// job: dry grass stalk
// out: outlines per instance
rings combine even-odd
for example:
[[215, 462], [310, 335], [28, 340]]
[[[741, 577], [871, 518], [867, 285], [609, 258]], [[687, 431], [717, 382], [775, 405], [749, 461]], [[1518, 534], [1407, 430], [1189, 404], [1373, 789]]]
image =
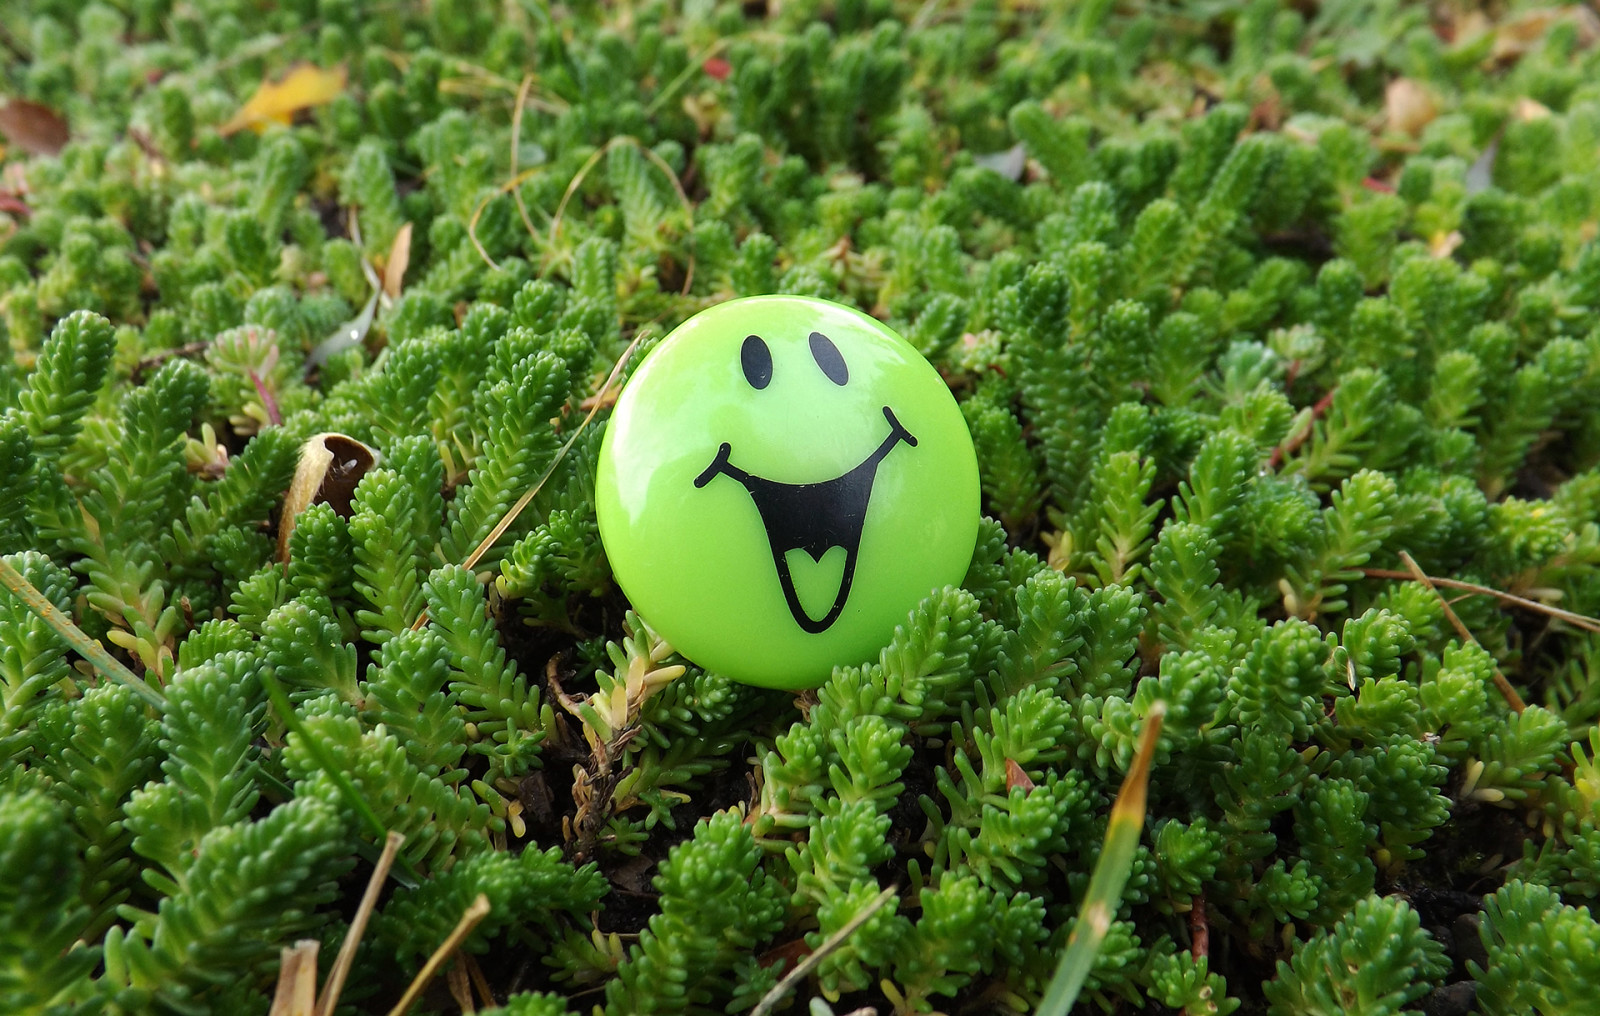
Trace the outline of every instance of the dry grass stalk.
[[[1413, 578], [1434, 593], [1438, 598], [1446, 617], [1464, 641], [1476, 645], [1477, 641], [1456, 614], [1450, 604], [1449, 600], [1440, 593], [1433, 580], [1423, 572], [1409, 553], [1402, 551], [1400, 556]], [[1520, 695], [1505, 677], [1497, 666], [1492, 674], [1497, 688], [1515, 713], [1521, 714], [1527, 707]]]

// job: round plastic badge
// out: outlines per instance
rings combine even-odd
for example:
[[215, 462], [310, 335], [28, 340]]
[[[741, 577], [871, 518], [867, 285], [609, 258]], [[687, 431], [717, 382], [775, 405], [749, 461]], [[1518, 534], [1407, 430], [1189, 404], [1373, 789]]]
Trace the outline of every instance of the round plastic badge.
[[960, 582], [971, 560], [979, 521], [979, 482], [972, 440], [955, 401], [935, 369], [908, 343], [875, 319], [845, 306], [802, 296], [767, 296], [734, 300], [708, 309], [681, 325], [644, 359], [617, 402], [601, 447], [597, 484], [598, 527], [615, 576], [641, 617], [690, 661], [742, 682], [776, 688], [815, 687], [834, 667], [872, 660], [917, 604], [938, 586]]

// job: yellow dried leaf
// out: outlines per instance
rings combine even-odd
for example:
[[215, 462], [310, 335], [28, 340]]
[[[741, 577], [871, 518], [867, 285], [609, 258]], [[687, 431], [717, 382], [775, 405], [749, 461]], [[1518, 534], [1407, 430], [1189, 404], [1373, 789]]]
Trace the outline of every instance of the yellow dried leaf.
[[1385, 92], [1385, 108], [1387, 123], [1390, 129], [1415, 136], [1437, 116], [1438, 110], [1432, 96], [1422, 85], [1408, 78], [1397, 78], [1388, 83]]
[[383, 290], [391, 300], [399, 297], [404, 277], [409, 261], [413, 226], [407, 221], [397, 232], [386, 260], [383, 281]]
[[218, 130], [224, 137], [247, 128], [263, 133], [272, 122], [288, 125], [296, 112], [330, 102], [344, 91], [347, 83], [347, 69], [341, 65], [327, 71], [308, 63], [299, 63], [292, 67], [280, 81], [264, 81], [237, 114]]

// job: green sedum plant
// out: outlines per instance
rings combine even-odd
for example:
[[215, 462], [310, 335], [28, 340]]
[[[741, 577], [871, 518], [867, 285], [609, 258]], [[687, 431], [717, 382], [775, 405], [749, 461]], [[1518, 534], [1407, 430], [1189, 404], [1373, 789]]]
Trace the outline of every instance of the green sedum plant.
[[[1600, 882], [1600, 247], [1600, 26], [1587, 8], [1538, 5], [889, 2], [546, 4], [16, 0], [0, 28], [0, 1011], [22, 1013], [269, 1013], [283, 948], [316, 939], [323, 984], [391, 831], [405, 834], [334, 1011], [387, 1012], [480, 897], [488, 908], [413, 1013], [1033, 1012], [1079, 926], [1102, 937], [1074, 1012], [1592, 1014]], [[810, 294], [858, 306], [907, 336], [950, 384], [978, 452], [986, 517], [964, 582], [929, 592], [873, 661], [835, 669], [798, 696], [747, 688], [683, 659], [625, 602], [597, 536], [592, 477], [615, 385], [669, 329], [712, 304], [767, 292]], [[1142, 832], [1120, 898], [1080, 913], [1142, 730], [1159, 716]], [[334, 84], [316, 96], [281, 90], [300, 63]]]

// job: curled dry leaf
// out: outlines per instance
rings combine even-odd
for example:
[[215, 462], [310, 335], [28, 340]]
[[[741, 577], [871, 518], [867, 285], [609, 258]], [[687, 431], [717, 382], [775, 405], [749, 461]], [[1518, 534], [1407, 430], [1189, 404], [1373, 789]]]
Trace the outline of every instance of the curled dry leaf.
[[329, 503], [342, 518], [350, 517], [353, 492], [363, 475], [379, 461], [376, 451], [363, 443], [346, 435], [328, 432], [314, 435], [302, 446], [299, 463], [286, 499], [279, 527], [278, 556], [280, 561], [288, 561], [289, 541], [300, 513], [315, 503]]
[[1387, 125], [1390, 129], [1415, 136], [1438, 115], [1437, 106], [1431, 94], [1419, 82], [1406, 78], [1396, 78], [1387, 85], [1385, 93], [1385, 109]]
[[70, 140], [70, 130], [64, 118], [58, 113], [46, 106], [28, 100], [10, 99], [0, 109], [0, 131], [11, 142], [29, 154], [42, 155], [57, 155]]
[[326, 70], [307, 63], [295, 64], [279, 82], [264, 81], [236, 115], [218, 129], [224, 137], [247, 128], [263, 133], [271, 123], [290, 124], [294, 114], [302, 110], [329, 103], [344, 91], [347, 83], [347, 69], [342, 65]]

